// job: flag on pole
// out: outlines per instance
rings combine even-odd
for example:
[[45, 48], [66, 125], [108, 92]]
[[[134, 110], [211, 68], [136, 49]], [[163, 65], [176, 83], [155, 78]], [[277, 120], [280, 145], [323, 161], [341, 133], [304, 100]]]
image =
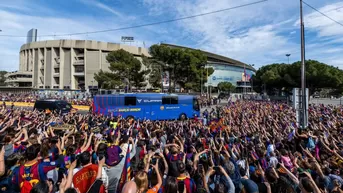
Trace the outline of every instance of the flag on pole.
[[117, 190], [117, 192], [121, 192], [123, 187], [124, 187], [125, 183], [131, 180], [131, 176], [130, 161], [130, 149], [129, 147], [131, 146], [128, 146], [127, 153], [126, 152], [125, 162], [121, 176]]

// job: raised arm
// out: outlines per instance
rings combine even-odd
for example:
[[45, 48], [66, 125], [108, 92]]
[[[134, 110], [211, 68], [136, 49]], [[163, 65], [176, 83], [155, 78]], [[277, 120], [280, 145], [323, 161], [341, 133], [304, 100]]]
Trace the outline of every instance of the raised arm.
[[90, 135], [87, 143], [86, 146], [82, 147], [81, 149], [81, 153], [85, 151], [89, 148], [92, 141], [92, 138], [94, 134], [95, 133], [91, 133]]
[[148, 157], [147, 162], [146, 162], [144, 171], [147, 173], [148, 173], [151, 159], [153, 157], [154, 153], [155, 152], [152, 152], [148, 154]]
[[157, 177], [157, 185], [155, 186], [157, 190], [159, 190], [162, 184], [162, 178], [160, 174], [158, 166], [159, 161], [157, 158], [156, 165], [152, 165], [152, 166], [154, 169], [156, 173]]
[[0, 153], [0, 177], [4, 175], [5, 173], [5, 161], [4, 157], [5, 153], [5, 148], [3, 145]]
[[162, 159], [163, 160], [165, 171], [163, 172], [167, 175], [169, 171], [169, 169], [167, 161], [165, 158], [165, 157], [160, 151], [159, 155]]
[[292, 174], [284, 165], [283, 163], [280, 163], [280, 167], [282, 167], [286, 172], [290, 179], [297, 185], [299, 185], [299, 181], [297, 177]]
[[228, 183], [227, 185], [228, 187], [228, 193], [235, 193], [235, 187], [230, 177], [226, 172], [224, 168], [221, 166], [219, 166], [221, 172], [225, 177]]

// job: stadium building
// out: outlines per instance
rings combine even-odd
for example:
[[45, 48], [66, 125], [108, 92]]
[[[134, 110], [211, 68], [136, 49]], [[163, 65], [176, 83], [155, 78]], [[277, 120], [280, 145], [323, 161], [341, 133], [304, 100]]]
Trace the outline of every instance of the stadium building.
[[[106, 58], [109, 52], [121, 49], [128, 51], [140, 60], [143, 55], [150, 57], [149, 50], [145, 48], [113, 43], [88, 40], [48, 40], [28, 43], [21, 45], [19, 59], [19, 71], [7, 74], [8, 79], [6, 80], [8, 86], [25, 87], [31, 87], [35, 89], [59, 89], [82, 90], [97, 89], [97, 83], [94, 79], [94, 74], [101, 70], [108, 71], [109, 65]], [[208, 82], [205, 86], [217, 87], [218, 83], [223, 82], [230, 82], [238, 87], [250, 87], [249, 79], [254, 74], [255, 70], [252, 66], [248, 65], [236, 60], [205, 51], [201, 51], [206, 55], [208, 60], [207, 67], [213, 67], [214, 73], [208, 77]], [[193, 49], [170, 44], [161, 44], [168, 46], [178, 48]], [[151, 86], [148, 84], [147, 89]]]
[[[205, 86], [217, 87], [220, 82], [229, 82], [238, 87], [244, 87], [251, 88], [250, 83], [250, 78], [255, 74], [256, 70], [252, 66], [236, 60], [223, 56], [201, 50], [207, 57], [207, 66], [205, 67], [210, 67], [214, 69], [214, 73], [208, 77], [207, 83], [205, 83]], [[191, 48], [169, 44], [161, 44], [163, 45], [176, 48], [187, 49], [193, 49]]]
[[[94, 73], [96, 73], [100, 70], [108, 71], [109, 65], [106, 58], [109, 52], [121, 49], [125, 50], [131, 53], [140, 60], [142, 55], [149, 56], [148, 49], [121, 44], [112, 43], [87, 40], [50, 40], [46, 41], [41, 41], [24, 44], [20, 49], [20, 56], [19, 72], [32, 72], [32, 88], [41, 89], [68, 89], [75, 90], [95, 88], [96, 90], [98, 85], [94, 79]], [[16, 80], [12, 80], [13, 83]]]

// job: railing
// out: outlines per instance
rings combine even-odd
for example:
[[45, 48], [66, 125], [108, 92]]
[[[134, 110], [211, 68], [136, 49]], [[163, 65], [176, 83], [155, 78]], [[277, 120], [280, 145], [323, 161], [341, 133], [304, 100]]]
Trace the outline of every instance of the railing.
[[76, 62], [75, 60], [73, 64], [76, 65], [84, 65], [84, 60], [77, 60]]

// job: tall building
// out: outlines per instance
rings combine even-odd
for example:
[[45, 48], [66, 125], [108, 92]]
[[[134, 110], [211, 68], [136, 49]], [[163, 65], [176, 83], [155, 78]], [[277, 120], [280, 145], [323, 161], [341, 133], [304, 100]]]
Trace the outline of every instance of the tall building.
[[94, 78], [94, 74], [100, 70], [109, 71], [109, 64], [106, 59], [109, 52], [121, 49], [128, 51], [141, 61], [141, 55], [149, 56], [148, 49], [132, 46], [120, 44], [87, 40], [48, 40], [28, 43], [23, 45], [20, 50], [20, 64], [19, 71], [32, 71], [32, 87], [39, 89], [70, 89], [74, 90], [85, 89], [87, 90], [92, 87], [98, 85]]
[[27, 39], [26, 43], [36, 42], [37, 40], [37, 29], [32, 29], [28, 31], [27, 35]]

